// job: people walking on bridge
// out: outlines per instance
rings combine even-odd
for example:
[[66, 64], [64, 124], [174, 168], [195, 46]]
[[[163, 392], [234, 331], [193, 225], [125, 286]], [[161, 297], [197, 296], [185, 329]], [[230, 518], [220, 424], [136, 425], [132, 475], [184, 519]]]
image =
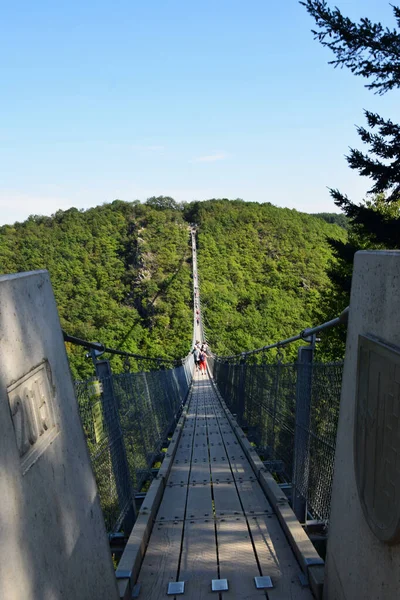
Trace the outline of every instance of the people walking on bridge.
[[200, 372], [204, 375], [206, 374], [207, 368], [206, 357], [206, 353], [203, 349], [200, 351], [199, 362]]
[[194, 360], [195, 364], [196, 372], [198, 372], [200, 367], [200, 352], [201, 354], [200, 348], [198, 344], [198, 342], [196, 342], [196, 344], [193, 349], [192, 353], [194, 354]]

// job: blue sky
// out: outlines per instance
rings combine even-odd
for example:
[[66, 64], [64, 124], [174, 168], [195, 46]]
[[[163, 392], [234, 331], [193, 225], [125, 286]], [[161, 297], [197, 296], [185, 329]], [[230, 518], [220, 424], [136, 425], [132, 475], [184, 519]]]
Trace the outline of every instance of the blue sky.
[[[30, 214], [47, 214], [73, 206], [85, 208], [118, 199], [131, 200], [162, 194], [181, 200], [227, 197], [275, 204], [309, 212], [336, 210], [326, 186], [337, 187], [355, 200], [362, 200], [369, 183], [350, 170], [344, 158], [349, 146], [361, 147], [354, 125], [363, 125], [363, 107], [400, 121], [397, 91], [380, 98], [364, 89], [364, 81], [326, 63], [333, 57], [312, 38], [313, 22], [296, 0], [267, 1], [203, 0], [102, 1], [66, 2], [19, 0], [1, 3], [0, 26], [0, 224], [24, 219]], [[357, 19], [364, 15], [393, 26], [392, 10], [385, 0], [335, 0], [344, 13]]]

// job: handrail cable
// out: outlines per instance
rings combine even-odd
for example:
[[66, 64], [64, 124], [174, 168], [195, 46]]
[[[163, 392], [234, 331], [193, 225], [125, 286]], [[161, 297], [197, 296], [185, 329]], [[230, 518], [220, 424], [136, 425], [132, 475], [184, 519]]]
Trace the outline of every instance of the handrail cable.
[[160, 363], [167, 362], [174, 363], [178, 363], [185, 359], [159, 358], [144, 356], [139, 354], [131, 353], [123, 351], [110, 348], [101, 343], [95, 342], [89, 342], [80, 338], [67, 334], [63, 329], [62, 334], [63, 332], [64, 341], [68, 342], [85, 347], [85, 348], [118, 355], [128, 357], [144, 360], [155, 361]]
[[338, 325], [347, 323], [348, 317], [349, 307], [346, 307], [341, 314], [337, 317], [320, 325], [311, 328], [307, 328], [303, 330], [298, 334], [284, 340], [249, 351], [229, 356], [221, 357], [217, 355], [212, 355], [218, 360], [228, 360], [236, 358], [243, 358], [257, 353], [275, 348], [282, 348], [296, 341], [303, 340], [307, 341], [307, 338], [324, 330], [334, 327]]

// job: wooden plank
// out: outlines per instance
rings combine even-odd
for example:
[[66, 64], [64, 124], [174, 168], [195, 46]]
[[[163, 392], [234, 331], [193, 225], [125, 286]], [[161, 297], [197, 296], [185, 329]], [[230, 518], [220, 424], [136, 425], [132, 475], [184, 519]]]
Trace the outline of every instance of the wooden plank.
[[215, 463], [211, 462], [211, 468], [212, 480], [214, 484], [221, 483], [226, 483], [233, 482], [234, 480], [229, 464], [227, 465], [220, 465], [219, 463]]
[[[196, 426], [195, 431], [195, 438], [199, 437], [200, 436], [207, 438], [207, 427], [205, 424], [201, 426]], [[194, 440], [197, 441], [197, 440], [198, 439]]]
[[209, 436], [218, 431], [218, 428], [216, 420], [217, 419], [211, 418], [210, 417], [207, 426], [208, 424], [208, 434]]
[[193, 446], [193, 448], [191, 460], [192, 464], [205, 461], [209, 462], [209, 455], [207, 443], [203, 441], [199, 442], [196, 441]]
[[187, 427], [183, 428], [181, 436], [181, 441], [185, 441], [185, 439], [192, 438], [193, 438], [194, 434], [195, 427], [194, 426], [190, 426], [188, 425]]
[[192, 403], [189, 410], [188, 410], [186, 415], [185, 424], [186, 426], [191, 423], [192, 423], [196, 416], [196, 408], [194, 403], [192, 401]]
[[212, 502], [211, 487], [210, 482], [206, 484], [201, 484], [189, 485], [188, 489], [188, 493], [186, 513], [186, 519], [196, 519], [208, 517], [213, 518], [213, 507]]
[[184, 463], [173, 464], [166, 485], [187, 485], [189, 480], [190, 466], [190, 462]]
[[217, 520], [217, 541], [220, 571], [220, 578], [224, 578], [228, 579], [229, 590], [223, 593], [223, 598], [242, 599], [251, 600], [266, 596], [264, 590], [257, 590], [253, 578], [260, 575], [246, 521], [244, 517], [237, 517]]
[[242, 459], [234, 457], [236, 458], [230, 460], [230, 465], [233, 475], [234, 479], [237, 481], [243, 481], [247, 480], [256, 482], [257, 480], [253, 470], [250, 465], [246, 458]]
[[180, 443], [184, 445], [191, 445], [193, 441], [194, 434], [194, 430], [190, 433], [186, 432], [187, 431], [182, 431], [181, 437], [180, 439]]
[[198, 407], [196, 415], [196, 427], [199, 427], [206, 426], [206, 410], [204, 406], [204, 405]]
[[216, 445], [218, 444], [222, 444], [222, 437], [220, 433], [219, 429], [217, 429], [209, 428], [208, 433], [208, 437], [210, 444]]
[[205, 433], [204, 437], [195, 437], [192, 456], [190, 477], [189, 479], [190, 483], [203, 483], [210, 482], [211, 475], [210, 474], [209, 455], [207, 443], [207, 438]]
[[277, 516], [288, 540], [305, 574], [307, 574], [309, 565], [323, 565], [324, 561], [319, 556], [311, 541], [296, 517], [288, 502], [286, 497], [275, 481], [270, 472], [260, 472], [259, 479], [261, 485], [264, 491], [275, 510]]
[[186, 417], [186, 424], [189, 423], [195, 418], [196, 414], [196, 410], [195, 406], [194, 395], [192, 398], [192, 402], [187, 412]]
[[196, 416], [198, 425], [205, 424], [206, 416], [206, 408], [204, 402], [198, 404]]
[[184, 447], [180, 445], [177, 450], [173, 464], [175, 464], [184, 463], [185, 461], [189, 462], [191, 458], [192, 450], [192, 448], [190, 444], [189, 447]]
[[207, 460], [208, 462], [209, 457], [208, 446], [206, 441], [202, 441], [198, 442], [196, 439], [193, 445], [192, 460], [192, 464], [194, 461], [198, 462], [203, 460]]
[[190, 461], [192, 453], [193, 443], [195, 428], [195, 416], [190, 416], [188, 415], [186, 419], [184, 428], [181, 435], [179, 445], [177, 449], [177, 453], [167, 480], [167, 485], [187, 485], [189, 481], [190, 467]]
[[218, 437], [219, 441], [215, 443], [210, 444], [209, 448], [211, 460], [210, 464], [212, 480], [216, 483], [219, 482], [230, 482], [234, 481], [232, 471], [230, 466], [225, 448], [222, 441], [222, 437]]
[[[211, 469], [213, 481], [230, 481], [235, 480], [239, 482], [247, 480], [252, 481], [256, 481], [255, 475], [250, 465], [245, 457], [241, 458], [237, 457], [237, 453], [241, 451], [235, 446], [235, 448], [231, 450], [218, 443], [218, 445], [210, 447], [211, 463]], [[231, 454], [232, 458], [229, 458], [229, 451]]]
[[223, 443], [225, 447], [226, 453], [230, 463], [230, 467], [234, 478], [237, 481], [243, 481], [245, 480], [256, 481], [256, 476], [235, 435], [227, 428], [223, 428], [221, 432]]
[[239, 482], [239, 481], [235, 483], [246, 515], [251, 516], [261, 514], [272, 514], [273, 510], [264, 493], [261, 487], [257, 481], [245, 481]]
[[229, 515], [242, 516], [243, 513], [239, 498], [235, 485], [232, 481], [231, 483], [215, 483], [213, 486], [213, 490], [215, 510], [216, 517], [223, 517]]
[[215, 413], [215, 409], [211, 402], [205, 405], [205, 409], [206, 407], [207, 420], [216, 421], [217, 417], [217, 416]]
[[221, 429], [225, 429], [229, 430], [231, 428], [231, 424], [228, 419], [224, 416], [222, 416], [222, 413], [218, 411], [219, 412], [215, 415], [218, 419], [218, 423]]
[[139, 575], [138, 581], [141, 585], [140, 596], [149, 600], [165, 600], [168, 584], [169, 583], [177, 580], [180, 553], [183, 528], [183, 521], [175, 521], [177, 522], [157, 523], [155, 524]]
[[184, 450], [191, 449], [192, 445], [192, 441], [187, 439], [180, 440], [180, 443], [179, 443], [177, 452]]
[[211, 592], [211, 580], [218, 578], [216, 543], [214, 522], [211, 518], [210, 520], [192, 521], [186, 521], [185, 523], [179, 580], [185, 582], [185, 591], [184, 598], [188, 600], [201, 600], [207, 598], [211, 598], [216, 599], [216, 594]]
[[214, 462], [223, 466], [223, 467], [230, 464], [228, 458], [227, 454], [223, 445], [218, 445], [211, 448], [210, 449], [211, 462]]
[[189, 483], [193, 484], [194, 483], [209, 483], [211, 480], [210, 470], [210, 466], [208, 460], [204, 459], [203, 458], [202, 462], [192, 462], [192, 466], [190, 474]]
[[156, 516], [156, 521], [160, 521], [183, 520], [185, 513], [187, 494], [187, 485], [172, 485], [166, 487], [159, 509]]
[[236, 450], [236, 447], [240, 447], [238, 440], [234, 433], [226, 428], [222, 429], [221, 430], [221, 434], [225, 445], [227, 449], [228, 450], [232, 449]]
[[303, 588], [300, 583], [299, 577], [301, 570], [275, 515], [252, 517], [248, 521], [259, 562], [261, 569], [263, 575], [271, 577], [274, 587], [268, 590], [268, 597], [272, 600], [285, 600], [289, 598], [296, 600], [312, 600], [312, 594], [309, 588]]
[[240, 446], [240, 445], [236, 437], [229, 438], [229, 437], [225, 432], [222, 436], [224, 444], [227, 450], [228, 451], [232, 450], [237, 451]]
[[217, 448], [223, 446], [223, 442], [222, 437], [219, 431], [214, 431], [216, 432], [210, 433], [209, 431], [208, 436], [210, 451], [213, 451], [210, 449], [214, 448]]

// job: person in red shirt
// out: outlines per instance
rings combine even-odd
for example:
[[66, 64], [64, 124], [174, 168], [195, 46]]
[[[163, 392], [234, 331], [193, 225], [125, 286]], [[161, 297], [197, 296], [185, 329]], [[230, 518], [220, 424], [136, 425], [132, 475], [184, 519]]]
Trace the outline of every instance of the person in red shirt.
[[200, 353], [199, 361], [200, 371], [203, 375], [205, 375], [207, 370], [206, 356], [206, 352], [203, 350], [201, 350]]

